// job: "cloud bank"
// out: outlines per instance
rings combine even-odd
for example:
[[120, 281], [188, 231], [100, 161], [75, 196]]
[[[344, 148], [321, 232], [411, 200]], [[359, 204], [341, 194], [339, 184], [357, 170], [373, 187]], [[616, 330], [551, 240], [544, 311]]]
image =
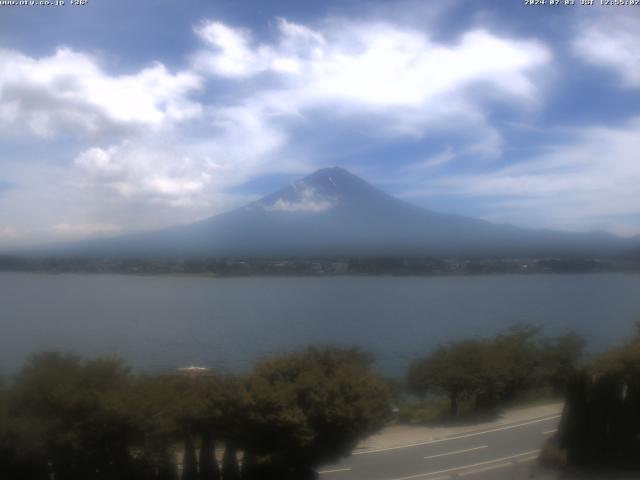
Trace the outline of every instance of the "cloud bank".
[[[637, 116], [604, 126], [592, 122], [578, 131], [567, 126], [564, 140], [551, 142], [542, 153], [516, 155], [506, 121], [523, 116], [535, 131], [536, 116], [549, 107], [545, 80], [551, 71], [560, 76], [563, 70], [546, 39], [504, 34], [477, 21], [445, 40], [428, 29], [382, 19], [333, 18], [302, 24], [277, 17], [267, 35], [215, 19], [203, 19], [191, 28], [198, 44], [170, 69], [151, 52], [147, 64], [123, 72], [100, 56], [60, 45], [50, 55], [38, 56], [0, 47], [0, 138], [21, 154], [0, 161], [0, 181], [13, 186], [0, 194], [0, 245], [31, 239], [74, 238], [166, 226], [214, 215], [257, 196], [233, 193], [237, 187], [268, 174], [299, 175], [324, 165], [338, 150], [376, 153], [389, 146], [399, 146], [397, 155], [357, 167], [397, 178], [411, 198], [441, 196], [482, 203], [486, 219], [570, 228], [588, 228], [599, 225], [626, 233], [640, 231], [638, 192], [637, 132], [640, 124]], [[566, 51], [583, 65], [613, 73], [620, 88], [630, 92], [640, 86], [639, 21], [633, 17], [603, 15], [581, 18], [566, 34]], [[315, 211], [326, 207], [309, 195], [296, 204], [272, 206], [281, 210]]]
[[98, 134], [113, 130], [125, 132], [129, 129], [143, 128], [160, 128], [168, 124], [197, 118], [202, 112], [201, 105], [189, 99], [189, 95], [201, 87], [201, 79], [192, 72], [170, 73], [164, 65], [157, 63], [134, 74], [122, 75], [110, 75], [101, 68], [98, 61], [91, 55], [66, 48], [59, 48], [52, 56], [35, 59], [11, 50], [0, 50], [0, 131], [16, 132], [23, 127], [38, 137], [52, 137], [70, 129], [79, 132]]

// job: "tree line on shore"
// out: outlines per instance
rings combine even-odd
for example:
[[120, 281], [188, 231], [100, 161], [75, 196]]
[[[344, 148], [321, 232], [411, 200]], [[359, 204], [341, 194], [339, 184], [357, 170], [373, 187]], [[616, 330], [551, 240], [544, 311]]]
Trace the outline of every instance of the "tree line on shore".
[[261, 257], [223, 258], [91, 258], [23, 257], [0, 254], [0, 271], [17, 272], [84, 273], [211, 275], [218, 276], [291, 275], [309, 276], [326, 275], [457, 275], [516, 274], [583, 273], [622, 271], [638, 271], [640, 267], [638, 259], [633, 257], [611, 258], [606, 260], [590, 258], [546, 258], [542, 257], [520, 258], [446, 258], [417, 256], [307, 257], [279, 257], [269, 258]]

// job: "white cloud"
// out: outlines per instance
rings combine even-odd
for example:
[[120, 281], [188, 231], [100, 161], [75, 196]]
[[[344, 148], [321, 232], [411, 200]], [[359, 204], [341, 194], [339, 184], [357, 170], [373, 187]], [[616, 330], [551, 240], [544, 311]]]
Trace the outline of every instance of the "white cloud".
[[219, 22], [210, 22], [194, 29], [195, 33], [207, 44], [222, 51], [221, 55], [210, 55], [200, 54], [194, 57], [196, 68], [231, 76], [241, 76], [254, 74], [266, 68], [265, 59], [261, 58], [260, 52], [254, 53], [249, 47], [250, 39], [250, 32], [237, 29], [232, 29]]
[[281, 74], [301, 104], [314, 103], [329, 100], [344, 100], [359, 104], [380, 107], [409, 107], [425, 105], [432, 98], [455, 91], [472, 84], [486, 83], [497, 87], [503, 92], [525, 99], [532, 99], [537, 92], [527, 75], [531, 70], [548, 62], [551, 57], [549, 50], [537, 41], [529, 40], [523, 41], [500, 38], [484, 30], [474, 30], [464, 34], [453, 46], [432, 42], [424, 32], [382, 23], [361, 23], [341, 24], [339, 31], [328, 30], [320, 32], [279, 19], [279, 41], [272, 45], [254, 45], [248, 32], [231, 28], [219, 22], [204, 23], [195, 31], [207, 44], [217, 47], [212, 51], [200, 51], [194, 64], [205, 67], [211, 73], [223, 76], [247, 76], [269, 71]]
[[640, 128], [640, 116], [617, 127], [592, 126], [573, 133], [571, 141], [551, 149], [545, 154], [496, 171], [473, 175], [464, 174], [436, 179], [422, 194], [433, 195], [459, 195], [481, 199], [498, 212], [492, 219], [508, 220], [518, 224], [534, 223], [538, 226], [551, 226], [563, 228], [601, 228], [606, 225], [623, 233], [629, 233], [620, 227], [623, 217], [640, 217], [640, 163], [638, 159], [638, 132]]
[[523, 98], [531, 98], [535, 92], [533, 86], [523, 74], [527, 69], [548, 61], [548, 51], [534, 42], [512, 42], [499, 39], [484, 31], [475, 31], [465, 34], [457, 45], [448, 46], [432, 43], [424, 34], [385, 25], [375, 25], [354, 29], [349, 45], [339, 44], [323, 52], [309, 62], [308, 77], [304, 82], [312, 99], [341, 99], [361, 104], [382, 107], [407, 107], [424, 106], [431, 100], [473, 84], [486, 82], [497, 86], [506, 93], [510, 93]]
[[207, 198], [210, 188], [214, 186], [220, 187], [220, 181], [214, 181], [217, 174], [223, 173], [219, 165], [206, 156], [194, 156], [198, 153], [182, 146], [175, 147], [124, 142], [107, 148], [93, 147], [82, 152], [75, 159], [76, 169], [69, 174], [67, 189], [79, 189], [93, 195], [103, 195], [105, 205], [110, 201], [121, 201], [141, 206], [146, 204], [146, 209], [154, 209], [162, 205], [175, 208], [196, 210], [203, 206], [215, 207], [209, 204], [215, 197]]
[[204, 21], [193, 30], [197, 36], [209, 47], [214, 49], [213, 53], [209, 50], [202, 50], [193, 56], [193, 63], [196, 69], [205, 71], [212, 74], [233, 77], [245, 77], [268, 71], [293, 74], [299, 73], [302, 66], [299, 55], [306, 55], [304, 51], [308, 45], [324, 43], [321, 35], [304, 26], [290, 23], [283, 19], [277, 19], [282, 38], [278, 47], [263, 45], [253, 46], [251, 31], [243, 29], [232, 28], [220, 22], [212, 21]]
[[109, 187], [116, 193], [124, 197], [146, 196], [152, 199], [162, 199], [179, 202], [183, 201], [192, 194], [202, 191], [209, 180], [211, 173], [215, 168], [215, 164], [209, 160], [198, 161], [177, 151], [150, 148], [126, 142], [106, 149], [93, 147], [80, 153], [75, 160], [75, 164], [83, 175], [81, 181], [93, 188], [97, 186]]
[[249, 31], [230, 27], [219, 22], [203, 22], [195, 30], [206, 46], [193, 57], [194, 69], [228, 79], [246, 79], [267, 74], [274, 77], [271, 81], [261, 82], [242, 101], [244, 106], [270, 116], [305, 118], [314, 111], [328, 113], [338, 119], [356, 120], [372, 130], [393, 136], [419, 136], [447, 131], [464, 131], [480, 155], [492, 156], [499, 153], [502, 142], [500, 135], [486, 120], [484, 104], [489, 101], [509, 99], [527, 107], [535, 105], [540, 94], [532, 80], [540, 68], [550, 64], [551, 52], [539, 41], [502, 38], [480, 29], [469, 31], [451, 44], [435, 42], [424, 32], [388, 23], [343, 21], [325, 23], [324, 29], [318, 30], [279, 19], [276, 41], [268, 44], [254, 42]]
[[98, 134], [106, 130], [140, 127], [158, 128], [167, 124], [195, 118], [201, 114], [201, 106], [188, 98], [189, 94], [201, 87], [200, 78], [194, 73], [185, 71], [174, 74], [169, 72], [164, 65], [157, 63], [134, 74], [122, 75], [111, 75], [105, 72], [93, 56], [61, 47], [52, 56], [36, 59], [12, 50], [0, 50], [0, 125], [17, 129], [24, 126], [40, 137], [49, 137], [70, 126], [76, 131]]
[[208, 204], [207, 195], [214, 189], [220, 190], [234, 186], [247, 180], [262, 171], [277, 170], [280, 164], [269, 157], [285, 143], [286, 137], [281, 131], [270, 125], [260, 112], [241, 107], [219, 108], [210, 113], [211, 130], [216, 131], [207, 139], [196, 138], [189, 141], [184, 139], [151, 137], [122, 142], [105, 148], [92, 147], [81, 152], [74, 160], [75, 168], [74, 186], [85, 188], [105, 188], [113, 194], [126, 198], [140, 198], [154, 204], [159, 202], [180, 207], [185, 207], [194, 204]]
[[573, 44], [573, 52], [585, 61], [597, 66], [612, 70], [620, 76], [623, 83], [629, 87], [640, 87], [640, 40], [640, 19], [637, 15], [617, 14], [607, 12], [598, 16], [593, 16], [583, 23], [577, 31]]

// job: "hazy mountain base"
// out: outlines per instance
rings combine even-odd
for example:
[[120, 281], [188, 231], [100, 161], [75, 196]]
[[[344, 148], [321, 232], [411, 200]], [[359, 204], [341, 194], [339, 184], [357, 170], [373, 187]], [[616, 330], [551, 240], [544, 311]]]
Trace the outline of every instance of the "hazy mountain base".
[[421, 208], [392, 197], [341, 168], [331, 168], [318, 171], [282, 190], [244, 207], [195, 223], [152, 232], [45, 247], [26, 252], [43, 256], [85, 258], [191, 259], [198, 258], [298, 258], [384, 256], [398, 257], [425, 256], [432, 258], [547, 258], [559, 256], [594, 258], [605, 256], [631, 254], [640, 244], [640, 238], [626, 239], [603, 232], [579, 233], [524, 229], [461, 216], [439, 213]]

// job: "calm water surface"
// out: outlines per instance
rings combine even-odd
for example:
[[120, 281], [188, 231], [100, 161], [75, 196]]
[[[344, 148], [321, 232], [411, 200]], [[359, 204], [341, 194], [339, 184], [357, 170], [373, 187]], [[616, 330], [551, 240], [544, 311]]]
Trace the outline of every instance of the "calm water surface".
[[90, 356], [103, 354], [118, 355], [139, 370], [154, 371], [194, 364], [234, 371], [246, 370], [255, 359], [275, 351], [290, 350], [315, 342], [360, 346], [376, 354], [378, 368], [388, 374], [401, 374], [409, 361], [438, 343], [464, 337], [493, 334], [518, 321], [543, 325], [550, 335], [574, 330], [586, 336], [595, 352], [625, 340], [633, 331], [633, 321], [640, 319], [640, 275], [611, 274], [454, 277], [212, 278], [65, 274], [59, 275], [0, 273], [0, 373], [14, 372], [31, 352], [43, 350], [63, 350]]

